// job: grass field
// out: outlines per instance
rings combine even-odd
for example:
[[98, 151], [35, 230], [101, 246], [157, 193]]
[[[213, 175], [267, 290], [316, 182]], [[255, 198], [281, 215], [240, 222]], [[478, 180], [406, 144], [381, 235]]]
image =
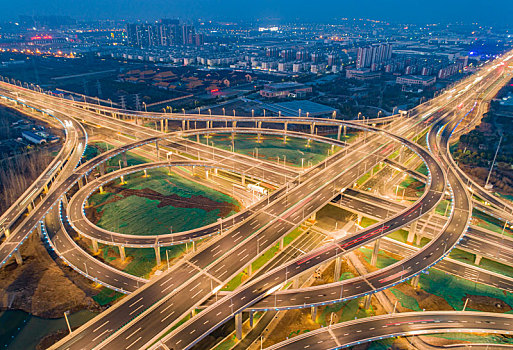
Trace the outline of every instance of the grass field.
[[[97, 192], [90, 199], [90, 205], [94, 206], [99, 218], [97, 225], [103, 228], [126, 234], [143, 235], [155, 235], [186, 231], [216, 222], [219, 217], [233, 215], [240, 206], [238, 202], [229, 196], [175, 174], [168, 174], [167, 169], [155, 169], [148, 172], [148, 177], [143, 177], [143, 173], [135, 173], [125, 178], [126, 184], [122, 186], [117, 185], [116, 191], [109, 191], [110, 187], [106, 187], [106, 192], [101, 194]], [[179, 202], [177, 206], [169, 205], [162, 205], [162, 201], [144, 197], [144, 192], [153, 191], [160, 195], [164, 201], [167, 196], [177, 196], [185, 201], [195, 201], [200, 205], [207, 199], [211, 200], [204, 205], [216, 203], [231, 205], [235, 210], [230, 210], [228, 215], [221, 215], [221, 209], [206, 207], [201, 208], [187, 207], [181, 207]], [[123, 192], [115, 193], [121, 189], [141, 190], [135, 194], [125, 196]]]
[[[236, 134], [234, 140], [235, 152], [255, 157], [258, 151], [258, 158], [286, 164], [290, 166], [301, 167], [302, 162], [306, 168], [309, 164], [314, 165], [321, 161], [328, 155], [328, 150], [332, 155], [332, 149], [331, 145], [319, 142], [312, 141], [308, 144], [306, 139], [288, 137], [286, 143], [283, 142], [283, 138], [275, 135], [261, 135], [261, 142], [257, 143], [257, 134]], [[231, 145], [232, 145], [231, 134], [212, 134], [208, 139], [204, 137], [200, 137], [200, 142], [209, 144], [227, 150], [232, 150]], [[333, 147], [335, 152], [341, 149], [338, 147]], [[194, 136], [190, 140], [197, 140]]]

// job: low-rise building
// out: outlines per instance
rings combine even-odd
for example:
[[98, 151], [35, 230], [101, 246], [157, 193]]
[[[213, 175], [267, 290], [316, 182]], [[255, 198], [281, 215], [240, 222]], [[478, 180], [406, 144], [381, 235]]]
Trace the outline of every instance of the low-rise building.
[[292, 82], [287, 82], [283, 83], [268, 84], [263, 87], [265, 88], [260, 91], [260, 96], [268, 98], [275, 98], [298, 97], [303, 97], [312, 92], [312, 87], [303, 84]]
[[409, 75], [405, 76], [401, 76], [397, 77], [396, 82], [398, 84], [402, 85], [427, 87], [433, 85], [436, 81], [436, 77], [432, 76], [418, 76]]

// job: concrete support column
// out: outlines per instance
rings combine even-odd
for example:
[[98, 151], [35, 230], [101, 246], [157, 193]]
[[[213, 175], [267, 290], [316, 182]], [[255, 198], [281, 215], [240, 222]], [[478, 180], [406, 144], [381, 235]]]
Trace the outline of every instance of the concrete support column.
[[45, 184], [43, 188], [43, 192], [46, 193], [48, 193], [49, 189], [48, 188], [48, 184]]
[[316, 212], [312, 214], [310, 218], [311, 221], [316, 221]]
[[99, 252], [98, 243], [98, 241], [93, 239], [91, 239], [93, 249], [93, 253], [96, 254]]
[[287, 136], [288, 126], [288, 122], [285, 122], [284, 125], [284, 134], [285, 132], [284, 136], [283, 141], [285, 144], [287, 141]]
[[159, 143], [158, 139], [155, 143], [156, 146], [157, 160], [160, 158], [160, 151], [159, 147]]
[[[63, 206], [66, 208], [68, 205], [68, 200], [66, 192], [62, 197]], [[88, 206], [88, 201], [86, 200], [85, 206]]]
[[311, 318], [313, 322], [316, 322], [317, 314], [317, 306], [312, 306], [311, 309]]
[[411, 279], [411, 284], [414, 288], [418, 288], [418, 286], [420, 278], [420, 274], [418, 274]]
[[240, 312], [236, 314], [235, 315], [235, 321], [236, 337], [238, 340], [242, 340], [242, 313]]
[[248, 275], [249, 277], [252, 276], [252, 271], [253, 273], [252, 269], [252, 265], [251, 262], [248, 266], [247, 271], [248, 271]]
[[284, 238], [281, 238], [280, 240], [279, 249], [280, 251], [283, 250], [284, 246]]
[[42, 239], [43, 237], [43, 232], [41, 228], [41, 224], [39, 222], [35, 227], [35, 229], [38, 234]]
[[127, 160], [127, 156], [126, 152], [123, 152], [122, 161], [123, 159], [123, 166], [126, 167], [128, 166]]
[[344, 128], [343, 131], [344, 129], [343, 134], [344, 138], [346, 138], [347, 125], [346, 127], [344, 124]]
[[249, 319], [250, 327], [252, 328], [254, 325], [254, 311], [250, 311], [249, 314]]
[[374, 266], [376, 266], [379, 250], [380, 239], [376, 239], [378, 240], [375, 240], [374, 247], [372, 255], [370, 264]]
[[105, 174], [105, 163], [101, 163], [99, 166], [99, 171], [101, 176], [104, 176]]
[[261, 143], [261, 133], [257, 133], [257, 143]]
[[121, 261], [125, 261], [126, 259], [125, 247], [123, 246], [119, 246], [120, 257]]
[[237, 122], [235, 121], [233, 121], [232, 124], [232, 128], [234, 128], [235, 130]]
[[160, 120], [161, 132], [164, 132], [164, 120], [162, 119]]
[[339, 125], [338, 127], [337, 136], [337, 140], [338, 140], [340, 141], [342, 129], [342, 125]]
[[246, 183], [246, 177], [244, 173], [241, 177], [241, 181], [242, 185], [245, 185]]
[[168, 128], [168, 124], [169, 120], [167, 118], [165, 121], [165, 132], [167, 133], [169, 129]]
[[417, 225], [417, 221], [416, 221], [411, 224], [408, 232], [407, 243], [412, 244], [415, 236]]
[[477, 254], [476, 253], [475, 260], [475, 264], [478, 265], [480, 264], [482, 257], [481, 255]]
[[313, 123], [310, 125], [311, 129], [311, 134], [314, 134], [315, 130], [315, 123]]
[[199, 143], [200, 143], [200, 138], [198, 133], [196, 136], [196, 142]]
[[364, 305], [364, 309], [367, 310], [371, 307], [371, 301], [372, 295], [370, 294], [366, 296], [365, 299]]
[[158, 267], [161, 263], [161, 258], [160, 247], [157, 245], [154, 246], [154, 247], [156, 259], [156, 264]]
[[4, 231], [6, 238], [9, 238], [10, 236], [10, 228], [6, 228]]
[[18, 265], [22, 265], [23, 261], [21, 254], [19, 249], [17, 249], [16, 251], [15, 249], [14, 256], [16, 261]]
[[182, 130], [185, 131], [186, 129], [186, 121], [184, 120], [182, 120]]
[[420, 246], [422, 238], [423, 238], [422, 234], [418, 233], [420, 234], [417, 234], [416, 239], [416, 245]]
[[80, 178], [78, 181], [78, 185], [79, 189], [83, 187], [83, 178]]
[[361, 216], [363, 215], [358, 213], [357, 216], [357, 224], [360, 225], [362, 221], [363, 216]]
[[192, 241], [192, 251], [195, 252], [196, 250], [196, 246], [195, 241]]
[[103, 186], [100, 186], [99, 189], [100, 194], [103, 194], [104, 193]]
[[341, 275], [341, 263], [342, 259], [340, 256], [335, 259], [334, 274], [334, 280], [337, 281], [340, 279]]

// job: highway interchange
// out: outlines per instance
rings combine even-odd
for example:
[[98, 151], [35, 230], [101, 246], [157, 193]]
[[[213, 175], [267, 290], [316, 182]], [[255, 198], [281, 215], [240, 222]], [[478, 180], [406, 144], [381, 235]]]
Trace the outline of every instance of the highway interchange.
[[[449, 140], [462, 118], [457, 108], [470, 109], [477, 93], [481, 93], [506, 75], [503, 71], [512, 54], [483, 67], [478, 77], [471, 76], [431, 101], [393, 119], [386, 118], [383, 126], [336, 120], [318, 120], [310, 118], [247, 118], [182, 115], [154, 115], [154, 119], [182, 120], [182, 131], [167, 134], [135, 125], [127, 119], [151, 118], [151, 114], [131, 115], [125, 111], [100, 110], [68, 101], [3, 84], [1, 89], [7, 98], [20, 100], [20, 94], [29, 106], [41, 110], [45, 107], [65, 120], [73, 137], [68, 136], [58, 161], [64, 165], [47, 193], [23, 221], [16, 226], [11, 222], [2, 230], [7, 233], [0, 247], [0, 265], [5, 264], [34, 229], [42, 230], [42, 235], [59, 255], [87, 277], [119, 291], [131, 294], [54, 346], [63, 349], [107, 348], [118, 349], [147, 348], [188, 349], [229, 319], [249, 310], [302, 308], [336, 302], [375, 293], [417, 275], [442, 260], [456, 244], [461, 243], [472, 214], [471, 195], [466, 184], [472, 182], [455, 165], [448, 151]], [[128, 174], [150, 168], [172, 166], [204, 167], [232, 172], [279, 188], [235, 216], [218, 223], [192, 231], [160, 236], [128, 236], [100, 229], [83, 217], [83, 206], [89, 195], [103, 184]], [[425, 163], [429, 171], [424, 194], [412, 206], [396, 208], [396, 213], [367, 228], [347, 237], [332, 241], [300, 257], [282, 262], [273, 269], [252, 279], [234, 292], [224, 296], [191, 319], [169, 333], [180, 320], [204, 302], [263, 253], [348, 188], [359, 178], [405, 145]], [[447, 194], [453, 200], [448, 220], [435, 229], [429, 243], [396, 264], [367, 275], [318, 287], [284, 291], [289, 294], [278, 303], [275, 293], [296, 277], [370, 242], [408, 225], [429, 214]], [[193, 142], [182, 137], [218, 132], [270, 134], [317, 139], [343, 148], [317, 165], [301, 172], [263, 162], [255, 167], [254, 159]], [[92, 258], [72, 240], [76, 234], [119, 247], [161, 247], [214, 236], [161, 275], [148, 281], [130, 276]], [[79, 165], [88, 135], [74, 118], [65, 119], [64, 109], [76, 111], [80, 121], [108, 127], [139, 139], [100, 155], [85, 164]], [[95, 169], [100, 169], [105, 160], [138, 147], [157, 152], [157, 162], [122, 169], [90, 181], [68, 202], [66, 193]], [[316, 124], [337, 127], [339, 140], [342, 127], [362, 130], [363, 138], [352, 145], [336, 140], [324, 140], [314, 133]], [[510, 206], [473, 183], [473, 190], [507, 218], [513, 213]], [[199, 160], [160, 161], [160, 156], [169, 151], [176, 156], [193, 155]], [[311, 133], [305, 134], [287, 130], [288, 124], [311, 125]], [[426, 131], [428, 150], [411, 140]], [[192, 122], [206, 122], [207, 129], [184, 129]], [[284, 125], [283, 130], [262, 128], [267, 123]], [[319, 331], [319, 337], [333, 336]], [[336, 345], [352, 344], [350, 339]], [[461, 324], [458, 329], [474, 329]], [[390, 330], [385, 336], [396, 334]]]

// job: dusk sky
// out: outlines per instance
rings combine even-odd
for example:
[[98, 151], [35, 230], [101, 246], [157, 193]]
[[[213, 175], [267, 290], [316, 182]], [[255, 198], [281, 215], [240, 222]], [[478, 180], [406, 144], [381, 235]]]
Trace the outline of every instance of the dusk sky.
[[362, 17], [402, 22], [449, 21], [462, 21], [469, 22], [476, 21], [495, 24], [507, 24], [512, 22], [513, 0], [499, 0], [479, 1], [475, 0], [461, 1], [433, 0], [429, 1], [411, 0], [361, 0], [357, 1], [337, 0], [320, 1], [304, 0], [260, 0], [256, 1], [242, 0], [78, 0], [47, 0], [43, 1], [27, 0], [1, 0], [0, 20], [16, 20], [20, 14], [29, 15], [67, 15], [82, 19], [156, 19], [164, 17], [229, 19], [273, 18], [285, 21], [297, 18], [303, 20], [327, 20], [346, 17]]

